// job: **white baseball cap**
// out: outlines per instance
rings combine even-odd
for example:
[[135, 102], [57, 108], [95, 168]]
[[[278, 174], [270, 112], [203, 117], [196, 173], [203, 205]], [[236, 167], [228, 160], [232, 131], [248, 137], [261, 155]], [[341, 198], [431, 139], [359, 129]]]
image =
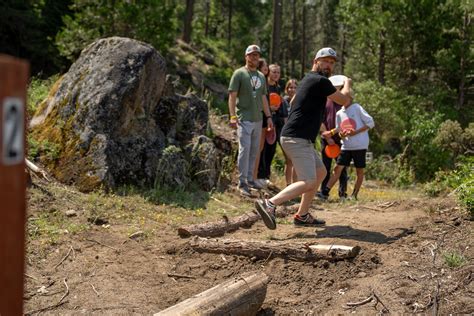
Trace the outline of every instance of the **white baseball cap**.
[[343, 86], [345, 82], [348, 78], [346, 76], [342, 75], [336, 75], [329, 77], [329, 79], [335, 88]]
[[259, 46], [252, 44], [254, 45], [251, 45], [247, 47], [245, 52], [245, 56], [254, 52], [259, 52], [257, 53], [261, 54], [261, 51]]
[[325, 47], [325, 48], [320, 49], [317, 53], [315, 57], [316, 60], [320, 58], [327, 57], [333, 57], [336, 61], [337, 59], [337, 55], [335, 50], [329, 47]]

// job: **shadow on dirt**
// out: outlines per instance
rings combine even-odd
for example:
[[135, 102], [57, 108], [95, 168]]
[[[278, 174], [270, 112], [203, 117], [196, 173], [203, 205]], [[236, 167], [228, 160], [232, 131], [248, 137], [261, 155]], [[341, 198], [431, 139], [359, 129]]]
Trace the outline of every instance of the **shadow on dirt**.
[[314, 238], [334, 238], [349, 239], [373, 243], [382, 244], [391, 243], [399, 239], [407, 236], [414, 233], [413, 229], [405, 228], [397, 228], [396, 230], [401, 232], [393, 236], [388, 236], [382, 233], [378, 232], [364, 230], [352, 228], [351, 226], [327, 226], [320, 230], [316, 230]]

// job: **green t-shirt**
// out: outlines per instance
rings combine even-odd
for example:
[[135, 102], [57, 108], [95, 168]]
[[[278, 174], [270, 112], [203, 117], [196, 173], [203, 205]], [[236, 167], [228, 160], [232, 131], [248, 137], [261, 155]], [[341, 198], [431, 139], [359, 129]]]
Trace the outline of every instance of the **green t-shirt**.
[[261, 121], [263, 108], [262, 97], [267, 94], [266, 81], [264, 75], [258, 71], [248, 71], [246, 67], [242, 67], [236, 70], [235, 70], [231, 78], [228, 90], [237, 92], [236, 113], [240, 121], [250, 121], [254, 122]]

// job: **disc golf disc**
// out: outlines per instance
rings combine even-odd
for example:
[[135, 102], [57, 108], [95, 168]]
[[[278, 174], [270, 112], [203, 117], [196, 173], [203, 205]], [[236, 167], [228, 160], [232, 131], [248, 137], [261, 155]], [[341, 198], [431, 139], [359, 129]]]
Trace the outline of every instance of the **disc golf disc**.
[[325, 153], [327, 157], [332, 158], [337, 158], [339, 155], [341, 150], [340, 149], [339, 145], [335, 144], [331, 144], [333, 145], [327, 145], [325, 148]]
[[347, 118], [342, 121], [340, 126], [342, 131], [345, 132], [351, 130], [355, 130], [356, 128], [356, 124], [355, 120], [354, 120], [350, 118]]
[[334, 87], [338, 87], [343, 86], [347, 78], [346, 76], [342, 75], [336, 75], [329, 77], [329, 79]]
[[276, 140], [276, 133], [275, 128], [271, 128], [273, 129], [266, 129], [265, 134], [265, 138], [267, 143], [270, 145], [274, 144]]
[[277, 107], [279, 107], [281, 103], [281, 98], [279, 94], [275, 93], [270, 93], [269, 100], [270, 98], [270, 106]]

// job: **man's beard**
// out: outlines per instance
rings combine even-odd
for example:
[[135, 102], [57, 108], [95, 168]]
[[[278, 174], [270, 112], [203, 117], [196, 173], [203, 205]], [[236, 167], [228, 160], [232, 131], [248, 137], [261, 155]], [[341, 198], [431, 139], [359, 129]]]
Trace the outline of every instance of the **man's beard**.
[[318, 65], [317, 69], [317, 73], [324, 77], [329, 78], [331, 75], [331, 71], [329, 70], [321, 69]]

